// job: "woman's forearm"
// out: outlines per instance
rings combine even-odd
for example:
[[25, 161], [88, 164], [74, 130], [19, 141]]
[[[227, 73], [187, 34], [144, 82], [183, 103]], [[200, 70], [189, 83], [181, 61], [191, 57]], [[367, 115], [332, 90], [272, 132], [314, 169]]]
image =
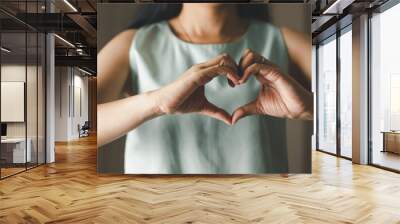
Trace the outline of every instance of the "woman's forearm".
[[155, 102], [153, 92], [148, 92], [123, 99], [98, 105], [98, 143], [98, 147], [108, 143], [125, 134], [131, 130], [134, 129], [146, 121], [154, 118], [162, 114]]

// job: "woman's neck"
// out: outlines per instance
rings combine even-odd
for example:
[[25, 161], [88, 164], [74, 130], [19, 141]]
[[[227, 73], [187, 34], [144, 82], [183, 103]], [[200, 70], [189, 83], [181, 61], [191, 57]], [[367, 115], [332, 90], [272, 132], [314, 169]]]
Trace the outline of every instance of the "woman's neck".
[[248, 22], [240, 18], [237, 12], [237, 5], [222, 4], [186, 3], [184, 4], [181, 12], [178, 17], [171, 20], [170, 24], [178, 37], [186, 41], [198, 43], [220, 43], [232, 41], [242, 36], [245, 31], [246, 33]]

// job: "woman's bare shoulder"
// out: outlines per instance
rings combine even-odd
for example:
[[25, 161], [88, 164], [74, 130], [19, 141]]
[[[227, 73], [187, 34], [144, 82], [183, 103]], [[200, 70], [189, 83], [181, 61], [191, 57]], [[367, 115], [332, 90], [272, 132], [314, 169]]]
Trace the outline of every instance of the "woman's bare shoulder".
[[280, 29], [284, 40], [288, 50], [289, 56], [293, 62], [297, 64], [302, 70], [306, 75], [308, 80], [311, 80], [311, 53], [312, 49], [311, 42], [311, 36], [303, 32], [300, 32], [291, 28], [285, 27], [281, 27]]
[[98, 74], [98, 86], [99, 90], [106, 88], [121, 89], [128, 76], [130, 70], [129, 57], [129, 50], [133, 39], [136, 32], [135, 30], [127, 30], [118, 34], [107, 43], [100, 51], [97, 56]]
[[123, 39], [127, 39], [132, 40], [137, 30], [135, 29], [127, 29], [127, 30], [120, 32], [116, 37]]
[[131, 44], [132, 41], [135, 35], [136, 31], [137, 30], [132, 29], [128, 29], [128, 30], [123, 31], [119, 33], [115, 36], [107, 43], [106, 48], [107, 46], [108, 45], [122, 45]]
[[[129, 49], [136, 32], [135, 30], [131, 29], [130, 30], [126, 30], [118, 34], [107, 43], [101, 50], [98, 55], [98, 59], [114, 60], [117, 62], [119, 62], [127, 60], [127, 57], [129, 53]], [[114, 57], [110, 57], [111, 54]]]
[[300, 32], [294, 29], [287, 27], [280, 27], [281, 32], [285, 40], [297, 42], [302, 42], [303, 45], [306, 44], [308, 45], [310, 40], [310, 35], [307, 34], [303, 32]]

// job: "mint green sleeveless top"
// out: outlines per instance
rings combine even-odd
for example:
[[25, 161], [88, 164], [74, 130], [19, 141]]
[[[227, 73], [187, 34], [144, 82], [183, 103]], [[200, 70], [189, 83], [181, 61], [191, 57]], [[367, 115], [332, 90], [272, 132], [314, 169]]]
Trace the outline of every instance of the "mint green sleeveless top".
[[[244, 118], [231, 127], [218, 120], [196, 114], [162, 116], [148, 121], [127, 134], [125, 148], [125, 174], [207, 174], [224, 173], [233, 174], [256, 173], [283, 173], [288, 172], [288, 162], [286, 144], [286, 120], [267, 116], [251, 116]], [[138, 94], [161, 88], [177, 79], [194, 64], [204, 62], [222, 53], [229, 53], [237, 63], [246, 48], [254, 50], [279, 66], [283, 71], [287, 72], [288, 64], [288, 53], [280, 29], [268, 23], [259, 21], [253, 21], [244, 35], [239, 39], [233, 42], [221, 44], [195, 44], [186, 42], [178, 38], [172, 31], [166, 21], [141, 27], [136, 33], [130, 49], [130, 64], [132, 72], [133, 90]], [[253, 76], [246, 84], [233, 88], [229, 87], [225, 77], [221, 76], [214, 79], [205, 86], [206, 97], [212, 102], [230, 113], [240, 106], [252, 100], [257, 96], [260, 85]]]

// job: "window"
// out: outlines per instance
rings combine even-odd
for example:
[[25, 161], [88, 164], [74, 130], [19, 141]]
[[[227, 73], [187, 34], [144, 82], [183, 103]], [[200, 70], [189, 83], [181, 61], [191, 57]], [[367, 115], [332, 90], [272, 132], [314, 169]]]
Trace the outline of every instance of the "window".
[[317, 74], [318, 102], [317, 115], [317, 149], [347, 158], [352, 158], [352, 28], [351, 24], [336, 33], [340, 36], [333, 35], [318, 45], [317, 56], [318, 69]]
[[370, 154], [371, 160], [373, 164], [397, 170], [400, 170], [400, 103], [399, 99], [400, 93], [400, 64], [398, 59], [398, 55], [400, 51], [400, 31], [397, 27], [400, 20], [400, 4], [398, 4], [381, 13], [374, 14], [371, 20], [371, 69], [370, 86], [371, 90], [370, 97], [370, 139], [372, 142]]
[[341, 156], [352, 158], [352, 37], [351, 26], [349, 26], [343, 30], [341, 35], [339, 39], [340, 51], [339, 49], [340, 55], [340, 101], [340, 152]]
[[318, 131], [317, 148], [320, 150], [332, 153], [336, 153], [336, 131], [336, 91], [336, 75], [337, 77], [336, 68], [336, 36], [333, 36], [324, 43], [320, 44], [317, 51], [318, 57], [317, 56], [318, 70], [318, 82], [317, 86], [318, 96]]

